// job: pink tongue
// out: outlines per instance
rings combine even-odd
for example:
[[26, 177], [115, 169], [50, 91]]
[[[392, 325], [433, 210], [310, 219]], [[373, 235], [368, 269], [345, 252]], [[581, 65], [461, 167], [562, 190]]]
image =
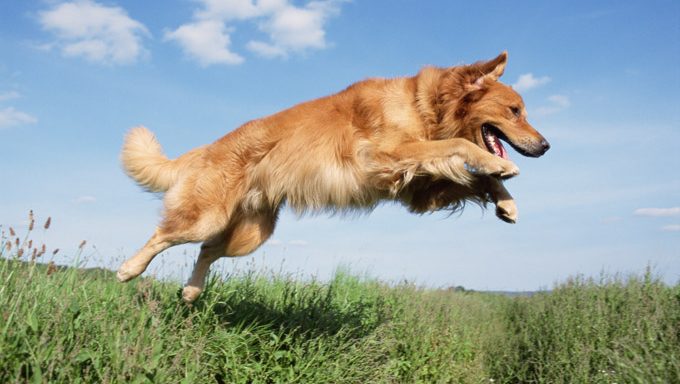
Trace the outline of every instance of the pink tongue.
[[497, 139], [494, 144], [496, 152], [504, 159], [509, 159], [508, 153], [502, 144], [500, 140]]

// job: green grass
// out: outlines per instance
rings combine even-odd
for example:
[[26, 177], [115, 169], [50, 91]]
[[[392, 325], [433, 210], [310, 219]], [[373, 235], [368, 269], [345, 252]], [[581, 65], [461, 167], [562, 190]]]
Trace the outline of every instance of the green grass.
[[12, 261], [18, 255], [1, 246], [0, 280], [0, 382], [120, 383], [124, 382], [191, 383], [655, 383], [680, 383], [680, 285], [669, 287], [648, 274], [630, 277], [574, 278], [543, 294], [512, 298], [491, 294], [424, 289], [408, 284], [393, 286], [340, 271], [331, 282], [297, 281], [289, 277], [251, 273], [220, 280], [212, 277], [204, 294], [193, 307], [180, 302], [180, 284], [141, 278], [125, 285], [116, 282], [112, 273], [103, 270], [57, 269], [29, 262]]
[[648, 270], [643, 276], [624, 278], [603, 276], [598, 280], [574, 278], [558, 286], [550, 293], [528, 298], [518, 298], [504, 304], [502, 315], [507, 335], [495, 348], [489, 351], [488, 366], [492, 375], [501, 378], [510, 378], [510, 382], [564, 383], [680, 383], [680, 285], [669, 287], [656, 280]]

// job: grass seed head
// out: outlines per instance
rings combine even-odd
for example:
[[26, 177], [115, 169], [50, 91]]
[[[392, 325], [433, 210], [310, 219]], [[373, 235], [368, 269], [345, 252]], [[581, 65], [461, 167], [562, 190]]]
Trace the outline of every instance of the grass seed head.
[[86, 240], [84, 240], [80, 243], [79, 248], [81, 250], [82, 250], [86, 244]]
[[13, 228], [11, 227], [9, 227], [9, 232], [11, 237], [12, 235], [12, 237], [16, 235], [16, 234]]
[[44, 225], [44, 229], [46, 230], [49, 229], [49, 228], [51, 224], [51, 217], [48, 217]]
[[59, 252], [59, 248], [57, 248], [53, 250], [52, 254], [53, 256], [57, 254]]
[[19, 248], [21, 249], [18, 249], [17, 253], [17, 257], [20, 258], [22, 257], [24, 252], [23, 248]]
[[29, 231], [32, 231], [34, 227], [35, 222], [33, 210], [30, 210], [29, 213]]
[[47, 273], [48, 276], [52, 274], [57, 271], [57, 268], [53, 261], [48, 262]]

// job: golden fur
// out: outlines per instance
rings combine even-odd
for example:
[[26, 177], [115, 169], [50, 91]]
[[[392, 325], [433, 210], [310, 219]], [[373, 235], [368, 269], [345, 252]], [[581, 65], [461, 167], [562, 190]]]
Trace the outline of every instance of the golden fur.
[[134, 180], [149, 191], [165, 192], [163, 220], [145, 246], [119, 268], [118, 277], [122, 282], [132, 279], [143, 272], [156, 254], [174, 245], [190, 242], [203, 242], [193, 273], [183, 292], [184, 300], [191, 302], [200, 294], [209, 265], [221, 256], [239, 256], [251, 253], [269, 238], [274, 229], [280, 208], [285, 204], [298, 212], [316, 211], [345, 212], [370, 210], [383, 200], [396, 200], [416, 213], [460, 208], [465, 201], [496, 204], [497, 217], [509, 222], [516, 221], [516, 206], [501, 180], [518, 174], [518, 168], [497, 149], [496, 154], [488, 142], [501, 137], [524, 155], [541, 156], [550, 146], [527, 122], [522, 98], [509, 87], [497, 81], [504, 71], [508, 54], [504, 52], [493, 60], [448, 68], [425, 67], [414, 77], [363, 80], [336, 94], [300, 104], [271, 116], [249, 122], [213, 143], [193, 150], [173, 160], [166, 158], [154, 135], [144, 127], [133, 128], [126, 137], [121, 156], [124, 169]]

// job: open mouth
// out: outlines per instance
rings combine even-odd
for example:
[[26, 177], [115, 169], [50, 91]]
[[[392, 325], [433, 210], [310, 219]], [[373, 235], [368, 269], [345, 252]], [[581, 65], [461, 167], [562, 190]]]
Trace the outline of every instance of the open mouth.
[[551, 146], [543, 139], [540, 144], [533, 144], [528, 146], [524, 144], [521, 145], [512, 141], [498, 128], [492, 124], [488, 123], [484, 123], [482, 126], [482, 135], [488, 151], [504, 159], [509, 159], [508, 153], [500, 140], [504, 141], [519, 153], [524, 156], [531, 157], [538, 157], [544, 154]]
[[501, 138], [506, 141], [509, 142], [507, 139], [498, 128], [490, 124], [487, 123], [482, 125], [482, 134], [484, 142], [488, 150], [492, 153], [504, 159], [510, 159], [507, 151], [501, 142]]

